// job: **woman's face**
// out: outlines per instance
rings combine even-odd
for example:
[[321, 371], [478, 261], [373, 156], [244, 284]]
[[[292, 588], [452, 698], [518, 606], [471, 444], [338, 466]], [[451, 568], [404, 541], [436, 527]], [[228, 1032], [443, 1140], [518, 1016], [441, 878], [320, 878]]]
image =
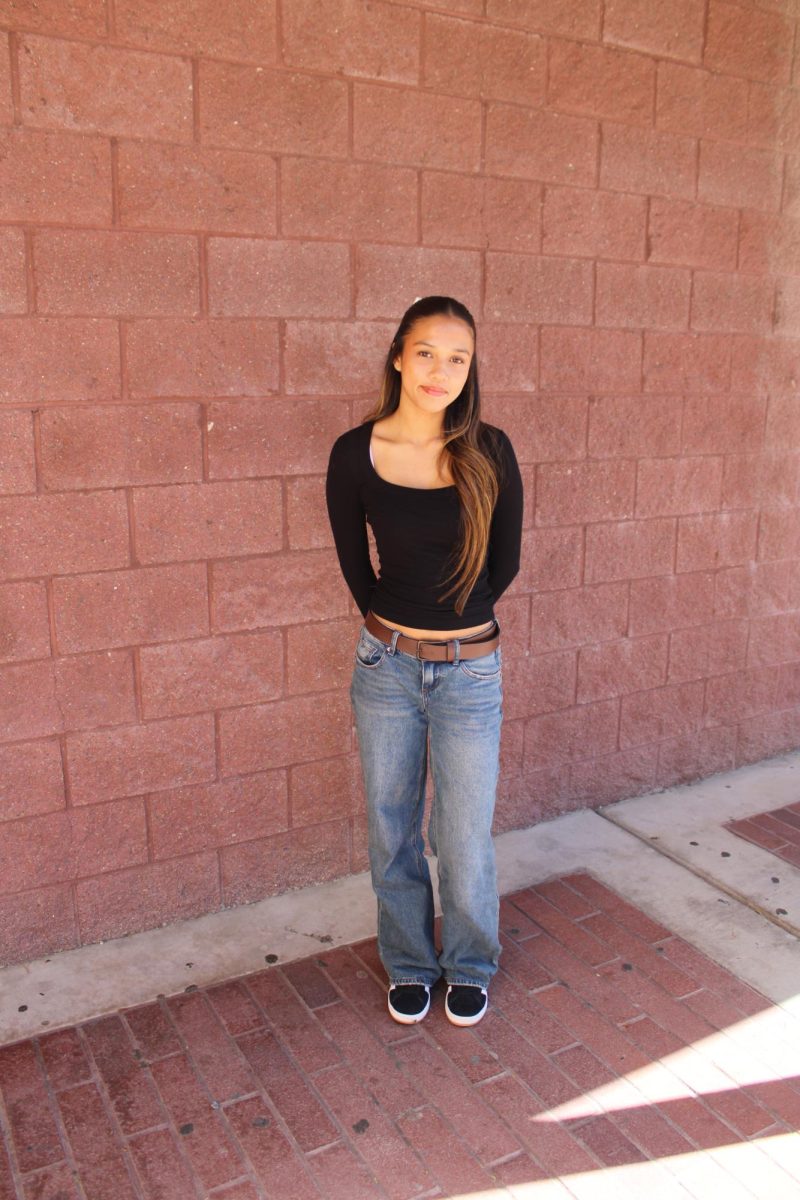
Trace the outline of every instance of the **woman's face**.
[[466, 382], [471, 360], [474, 353], [474, 339], [470, 327], [462, 320], [444, 315], [436, 315], [416, 320], [406, 336], [402, 352], [394, 359], [394, 365], [401, 375], [401, 389], [400, 406], [412, 406], [428, 414], [442, 413], [460, 394]]

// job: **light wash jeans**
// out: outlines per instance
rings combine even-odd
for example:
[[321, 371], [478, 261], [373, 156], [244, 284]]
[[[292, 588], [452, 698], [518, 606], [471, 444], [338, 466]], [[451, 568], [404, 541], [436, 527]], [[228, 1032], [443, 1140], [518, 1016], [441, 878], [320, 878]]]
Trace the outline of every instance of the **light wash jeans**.
[[[434, 983], [443, 974], [448, 983], [487, 985], [497, 969], [499, 905], [491, 828], [495, 801], [502, 708], [500, 648], [479, 658], [449, 663], [422, 661], [390, 647], [362, 628], [356, 650], [351, 690], [367, 799], [370, 865], [378, 906], [378, 949], [391, 983]], [[435, 791], [427, 835], [437, 857], [442, 918], [442, 953], [437, 956], [433, 935], [434, 905], [422, 834], [428, 743]]]

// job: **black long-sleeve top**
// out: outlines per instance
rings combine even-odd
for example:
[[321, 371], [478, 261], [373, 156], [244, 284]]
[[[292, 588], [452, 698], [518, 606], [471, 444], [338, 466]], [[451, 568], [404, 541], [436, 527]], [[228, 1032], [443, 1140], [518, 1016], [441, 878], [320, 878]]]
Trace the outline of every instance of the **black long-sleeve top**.
[[[452, 554], [460, 535], [460, 506], [456, 487], [416, 488], [391, 483], [379, 477], [369, 456], [373, 422], [366, 422], [339, 436], [331, 451], [326, 486], [328, 511], [342, 573], [363, 615], [370, 609], [387, 621], [415, 628], [446, 630], [482, 624], [494, 618], [493, 605], [519, 571], [523, 497], [521, 476], [511, 442], [502, 431], [489, 427], [499, 453], [499, 492], [492, 519], [486, 560], [461, 615], [454, 608], [455, 594], [442, 601], [439, 597], [451, 586]], [[370, 561], [366, 523], [373, 528], [381, 571], [377, 577]]]

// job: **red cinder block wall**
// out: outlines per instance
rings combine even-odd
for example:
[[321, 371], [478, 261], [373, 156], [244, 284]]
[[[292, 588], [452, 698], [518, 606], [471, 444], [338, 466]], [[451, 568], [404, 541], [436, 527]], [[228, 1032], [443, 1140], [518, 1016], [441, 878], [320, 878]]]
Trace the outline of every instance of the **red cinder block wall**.
[[499, 608], [506, 646], [506, 720], [497, 826], [500, 831], [747, 763], [800, 745], [800, 104], [796, 0], [462, 0], [439, 4], [416, 0], [0, 0], [0, 961], [20, 961], [365, 869], [365, 828], [347, 691], [357, 618], [340, 578], [324, 514], [323, 479], [330, 442], [371, 404], [390, 331], [405, 305], [424, 292], [454, 292], [480, 320], [487, 416], [512, 434], [528, 487], [522, 572]]

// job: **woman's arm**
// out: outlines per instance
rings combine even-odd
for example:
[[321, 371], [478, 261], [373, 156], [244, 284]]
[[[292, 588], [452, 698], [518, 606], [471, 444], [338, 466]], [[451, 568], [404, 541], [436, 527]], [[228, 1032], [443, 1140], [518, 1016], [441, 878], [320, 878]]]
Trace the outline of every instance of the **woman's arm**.
[[359, 494], [357, 469], [350, 453], [354, 440], [345, 433], [335, 442], [330, 455], [326, 483], [326, 496], [329, 518], [342, 574], [362, 614], [368, 613], [371, 593], [377, 581], [370, 559], [366, 527], [366, 516]]
[[490, 587], [496, 602], [519, 572], [523, 508], [523, 485], [517, 461], [511, 442], [505, 433], [498, 431], [500, 438], [502, 477], [490, 529], [487, 566]]

